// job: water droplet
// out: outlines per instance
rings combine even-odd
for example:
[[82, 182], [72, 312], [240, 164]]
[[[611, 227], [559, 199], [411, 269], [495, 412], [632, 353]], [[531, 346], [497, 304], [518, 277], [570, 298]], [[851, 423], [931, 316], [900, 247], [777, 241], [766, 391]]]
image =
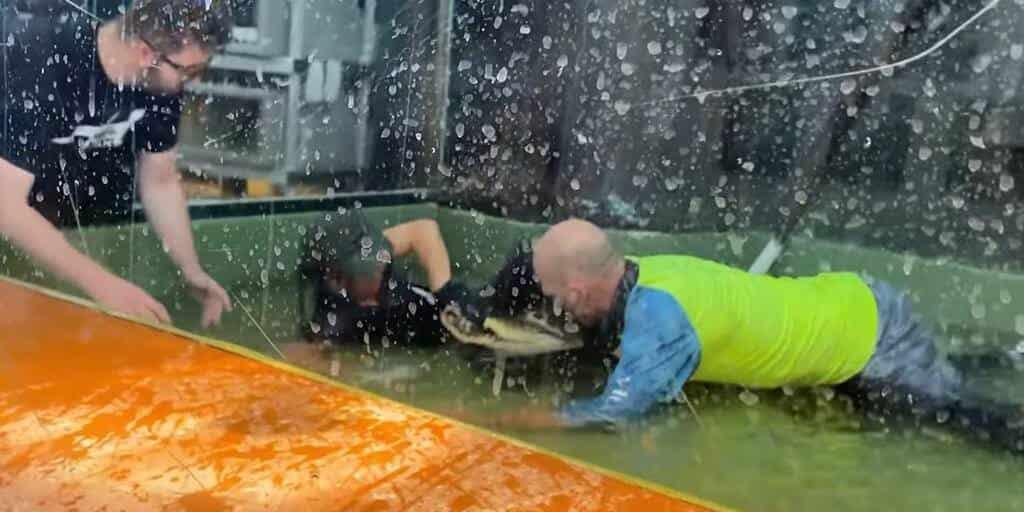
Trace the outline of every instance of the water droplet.
[[851, 79], [847, 79], [840, 83], [840, 90], [844, 95], [848, 95], [852, 93], [856, 89], [857, 85], [856, 80]]
[[918, 158], [923, 161], [928, 160], [932, 156], [933, 152], [932, 148], [927, 147], [923, 147], [919, 149]]
[[741, 166], [744, 170], [748, 172], [752, 172], [755, 168], [755, 164], [753, 162], [747, 161], [748, 162], [744, 162]]
[[709, 8], [705, 7], [700, 7], [696, 9], [695, 8], [694, 14], [697, 19], [702, 19], [708, 15], [710, 10]]
[[507, 68], [503, 66], [499, 71], [496, 77], [497, 82], [500, 83], [504, 83], [508, 78], [508, 70]]
[[783, 15], [786, 19], [791, 19], [795, 17], [798, 12], [798, 8], [795, 6], [788, 5], [782, 7], [781, 11]]
[[568, 65], [568, 56], [564, 54], [563, 54], [558, 58], [557, 63], [558, 67], [563, 68]]
[[749, 7], [744, 7], [743, 11], [742, 12], [742, 16], [745, 21], [750, 21], [753, 17], [754, 13], [752, 9]]
[[573, 178], [570, 182], [570, 188], [574, 191], [579, 191], [581, 187], [580, 183], [577, 178]]
[[462, 59], [459, 63], [457, 67], [457, 71], [460, 72], [471, 69], [472, 67], [472, 63], [468, 60]]
[[491, 124], [486, 124], [482, 126], [482, 132], [489, 140], [494, 141], [496, 140], [496, 130]]
[[969, 171], [973, 173], [981, 169], [982, 165], [982, 161], [977, 159], [971, 159], [968, 164]]
[[833, 4], [835, 8], [840, 9], [844, 9], [848, 8], [850, 4], [850, 0], [834, 0]]
[[972, 59], [971, 66], [975, 73], [982, 73], [988, 68], [992, 61], [992, 58], [990, 54], [986, 53], [978, 56]]
[[616, 55], [619, 60], [623, 60], [627, 56], [628, 50], [628, 45], [624, 43], [618, 43], [616, 47]]
[[976, 217], [972, 217], [968, 219], [968, 224], [971, 229], [975, 231], [979, 231], [979, 232], [983, 231], [985, 227], [985, 223], [980, 219]]
[[970, 141], [973, 146], [984, 149], [987, 147], [986, 146], [982, 137], [980, 136], [975, 136], [971, 135], [973, 136], [969, 136]]
[[660, 42], [652, 41], [647, 44], [647, 48], [649, 53], [654, 56], [658, 55], [662, 53], [662, 47]]
[[530, 26], [528, 25], [522, 25], [519, 30], [520, 34], [526, 35], [530, 34], [532, 30]]
[[1010, 51], [1010, 55], [1013, 60], [1020, 60], [1024, 55], [1024, 45], [1018, 44], [1012, 44]]
[[922, 89], [925, 94], [929, 97], [934, 97], [937, 91], [935, 86], [931, 79], [926, 79]]
[[335, 312], [328, 312], [327, 316], [328, 322], [331, 326], [336, 326], [337, 324], [337, 316]]
[[739, 394], [739, 398], [742, 403], [748, 406], [753, 406], [759, 404], [759, 399], [758, 395], [748, 390], [744, 390]]
[[794, 197], [797, 202], [802, 205], [806, 204], [808, 200], [808, 195], [805, 191], [801, 190], [795, 193]]
[[408, 307], [410, 314], [415, 315], [417, 311], [418, 307], [416, 303], [414, 302], [409, 302]]
[[458, 138], [462, 138], [464, 136], [465, 130], [465, 125], [461, 122], [456, 124], [455, 129], [456, 134]]
[[1015, 185], [1015, 181], [1013, 176], [1005, 174], [1000, 176], [999, 187], [1002, 192], [1008, 192], [1013, 189]]
[[529, 14], [529, 8], [524, 4], [516, 4], [511, 7], [510, 12], [520, 14], [525, 16]]
[[867, 28], [862, 25], [858, 25], [854, 30], [843, 33], [843, 36], [846, 41], [851, 43], [858, 44], [862, 43], [866, 40], [868, 33]]
[[95, 195], [95, 190], [94, 186], [90, 185], [87, 190], [87, 194], [91, 197]]
[[550, 36], [544, 36], [542, 40], [542, 44], [544, 48], [544, 49], [548, 50], [551, 48], [553, 40]]
[[635, 67], [633, 64], [626, 62], [622, 62], [620, 68], [622, 73], [627, 76], [631, 76], [635, 71]]
[[677, 73], [685, 69], [685, 64], [679, 62], [675, 62], [677, 63], [666, 64], [663, 69], [667, 72], [672, 73]]
[[24, 106], [25, 110], [30, 110], [34, 108], [34, 102], [30, 99], [25, 99], [24, 102]]
[[986, 308], [984, 304], [977, 303], [971, 306], [971, 316], [977, 320], [981, 320], [985, 318], [986, 314]]
[[867, 224], [867, 220], [863, 216], [856, 214], [845, 224], [846, 229], [854, 229], [863, 226]]
[[1015, 330], [1017, 334], [1024, 336], [1024, 314], [1020, 314], [1015, 316]]
[[1012, 297], [1011, 293], [1007, 290], [1004, 289], [1000, 291], [1000, 299], [1003, 304], [1010, 304], [1012, 301]]
[[625, 115], [630, 111], [631, 107], [631, 103], [621, 100], [617, 100], [614, 104], [614, 108], [619, 115]]
[[503, 22], [503, 18], [500, 16], [496, 16], [492, 26], [496, 29], [500, 28]]

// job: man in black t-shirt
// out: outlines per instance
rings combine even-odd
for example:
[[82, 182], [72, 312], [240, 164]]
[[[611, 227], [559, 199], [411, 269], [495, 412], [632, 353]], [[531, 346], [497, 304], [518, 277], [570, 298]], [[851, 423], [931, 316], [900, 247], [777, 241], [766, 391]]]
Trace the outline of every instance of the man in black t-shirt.
[[203, 304], [203, 325], [214, 323], [231, 304], [225, 291], [202, 269], [194, 247], [185, 197], [176, 168], [180, 96], [184, 83], [198, 76], [206, 67], [213, 52], [227, 42], [230, 28], [230, 10], [222, 0], [136, 0], [125, 14], [103, 24], [72, 6], [43, 15], [20, 12], [6, 1], [0, 7], [0, 233], [48, 269], [74, 284], [105, 307], [151, 320], [170, 321], [164, 307], [143, 290], [111, 273], [67, 244], [58, 228], [127, 218], [138, 190], [147, 217], [189, 286]]

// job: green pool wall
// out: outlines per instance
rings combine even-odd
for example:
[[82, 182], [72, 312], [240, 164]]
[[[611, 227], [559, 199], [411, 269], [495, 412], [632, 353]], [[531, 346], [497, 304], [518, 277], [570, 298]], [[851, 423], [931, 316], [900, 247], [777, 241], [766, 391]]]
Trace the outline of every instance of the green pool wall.
[[[828, 241], [796, 237], [773, 268], [777, 274], [804, 275], [830, 270], [856, 271], [885, 279], [909, 290], [919, 313], [934, 324], [981, 334], [980, 342], [1020, 342], [1024, 321], [1024, 275], [983, 269], [959, 262], [930, 259]], [[236, 308], [224, 325], [204, 333], [242, 342], [252, 334], [250, 315], [277, 340], [294, 336], [298, 319], [297, 283], [298, 245], [302, 228], [325, 212], [204, 218], [194, 222], [195, 244], [205, 267], [245, 308]], [[544, 226], [440, 207], [430, 202], [405, 205], [363, 208], [371, 221], [383, 227], [421, 218], [437, 219], [450, 252], [456, 277], [476, 284], [492, 277], [517, 239], [539, 236]], [[198, 329], [194, 306], [173, 265], [147, 224], [92, 227], [65, 233], [70, 242], [116, 273], [128, 277], [169, 306], [178, 326], [188, 329]], [[612, 239], [626, 254], [686, 253], [746, 268], [769, 239], [766, 233], [691, 232], [678, 234], [611, 230]], [[81, 296], [76, 290], [33, 265], [24, 255], [5, 242], [0, 243], [0, 273]], [[422, 279], [409, 257], [398, 261], [399, 267]]]

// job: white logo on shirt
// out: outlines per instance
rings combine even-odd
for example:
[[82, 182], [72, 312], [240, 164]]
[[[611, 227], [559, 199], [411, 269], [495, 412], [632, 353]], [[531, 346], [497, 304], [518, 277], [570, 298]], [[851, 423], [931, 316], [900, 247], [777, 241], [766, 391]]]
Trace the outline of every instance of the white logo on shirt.
[[105, 124], [97, 126], [91, 125], [80, 125], [75, 128], [70, 136], [51, 139], [54, 143], [64, 145], [73, 144], [77, 139], [80, 150], [85, 150], [99, 148], [112, 148], [122, 146], [127, 133], [134, 128], [135, 124], [145, 116], [145, 109], [135, 109], [128, 115], [128, 119], [123, 121], [116, 121], [120, 114], [116, 114]]

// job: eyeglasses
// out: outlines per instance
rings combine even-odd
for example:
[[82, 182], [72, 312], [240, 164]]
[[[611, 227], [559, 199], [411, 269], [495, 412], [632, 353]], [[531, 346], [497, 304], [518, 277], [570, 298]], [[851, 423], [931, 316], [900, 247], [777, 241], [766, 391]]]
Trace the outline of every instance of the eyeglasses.
[[194, 79], [203, 74], [207, 69], [210, 62], [209, 58], [204, 62], [192, 65], [183, 65], [172, 60], [163, 53], [158, 50], [154, 45], [145, 38], [140, 36], [139, 39], [151, 48], [158, 56], [160, 62], [167, 65], [184, 77], [186, 81]]

